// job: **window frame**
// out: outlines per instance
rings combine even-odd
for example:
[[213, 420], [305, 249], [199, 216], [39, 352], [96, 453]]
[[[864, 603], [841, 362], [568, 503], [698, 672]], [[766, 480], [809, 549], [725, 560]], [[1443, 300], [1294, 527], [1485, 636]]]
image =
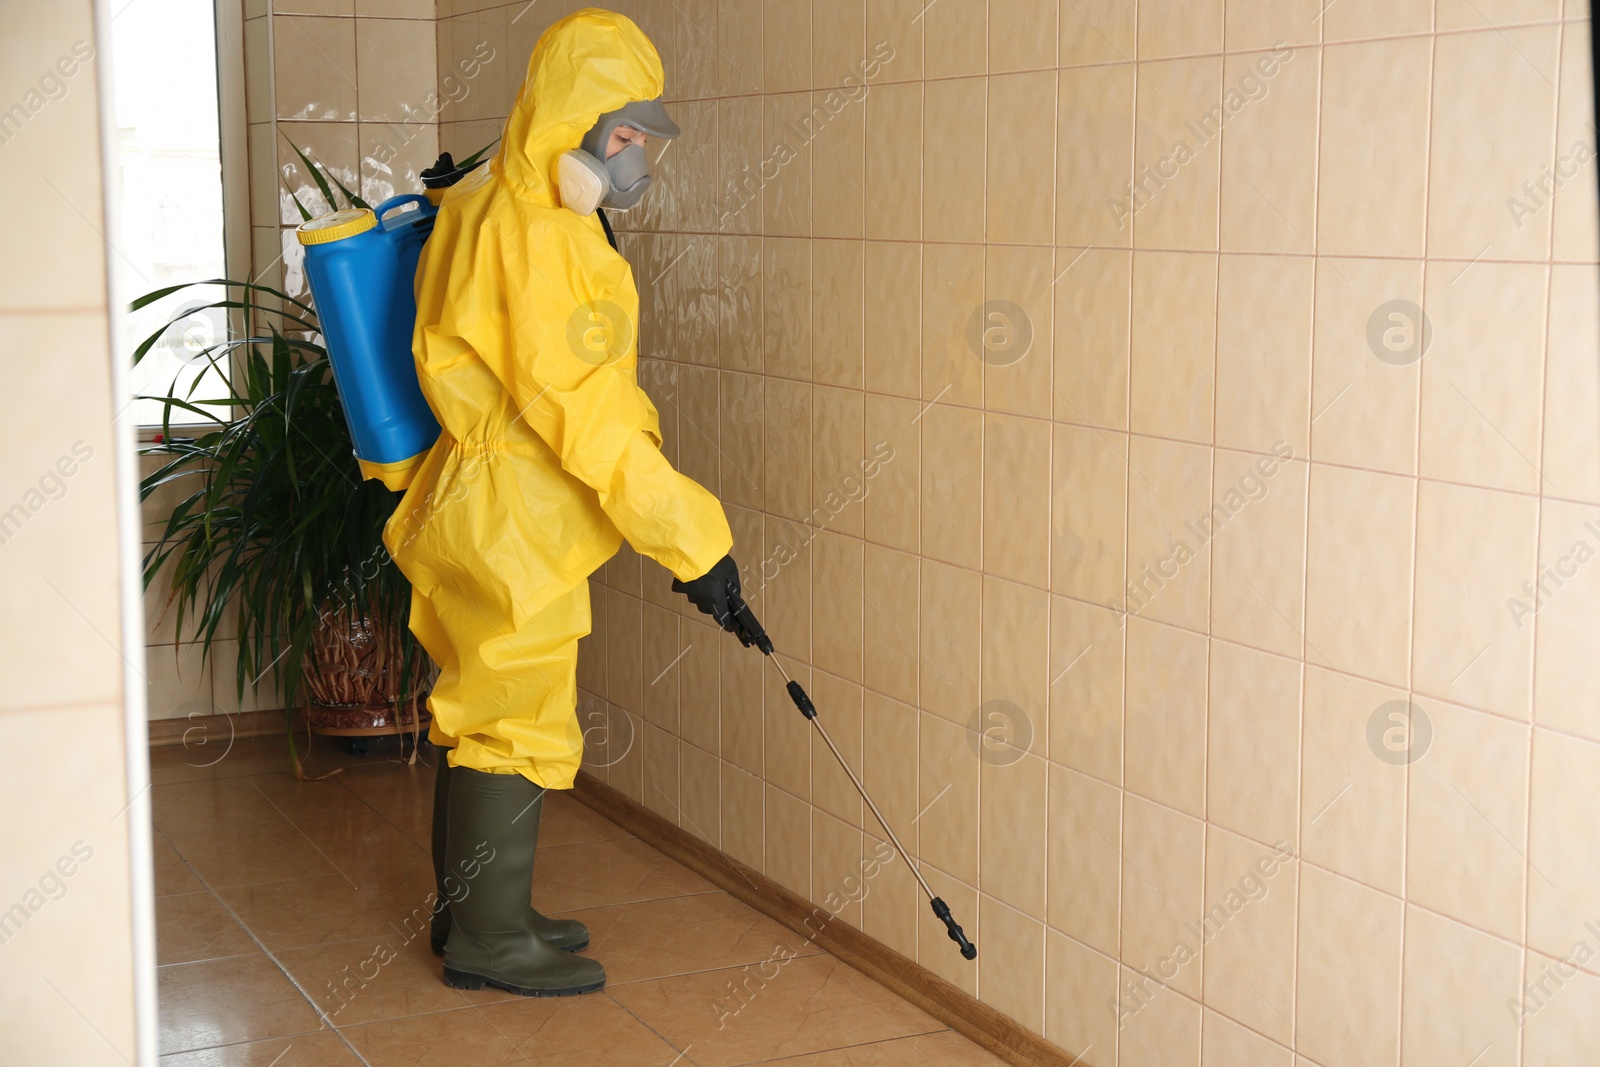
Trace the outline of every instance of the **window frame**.
[[[244, 23], [243, 4], [238, 0], [213, 0], [217, 86], [219, 156], [223, 214], [223, 248], [226, 276], [231, 279], [250, 277], [252, 263], [248, 120], [246, 105]], [[135, 430], [139, 444], [150, 444], [163, 430], [159, 424], [138, 424]], [[242, 332], [244, 324], [238, 311], [228, 311], [229, 332]], [[172, 423], [171, 430], [204, 430], [211, 425], [203, 422]]]

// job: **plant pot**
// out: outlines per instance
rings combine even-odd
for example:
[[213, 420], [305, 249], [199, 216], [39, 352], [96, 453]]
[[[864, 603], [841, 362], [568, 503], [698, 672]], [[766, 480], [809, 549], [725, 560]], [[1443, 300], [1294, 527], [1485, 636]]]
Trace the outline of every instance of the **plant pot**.
[[[393, 703], [358, 707], [324, 705], [312, 702], [308, 711], [308, 727], [311, 732], [319, 735], [354, 737], [409, 734], [426, 731], [431, 719], [426, 709], [426, 694], [410, 702], [399, 714]], [[419, 709], [421, 713], [420, 723], [416, 720]]]
[[418, 651], [407, 664], [397, 627], [359, 615], [348, 608], [323, 611], [315, 631], [305, 682], [309, 696], [308, 727], [315, 734], [352, 737], [424, 732], [429, 720], [425, 701], [437, 672], [429, 659]]

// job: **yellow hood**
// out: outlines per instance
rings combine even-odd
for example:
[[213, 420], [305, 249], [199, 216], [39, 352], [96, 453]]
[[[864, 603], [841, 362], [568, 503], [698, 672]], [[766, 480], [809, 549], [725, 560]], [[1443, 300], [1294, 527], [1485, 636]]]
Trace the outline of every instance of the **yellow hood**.
[[557, 21], [541, 36], [530, 59], [528, 71], [506, 125], [502, 145], [492, 164], [496, 172], [518, 195], [548, 206], [560, 203], [555, 176], [559, 156], [576, 148], [601, 115], [631, 102], [654, 99], [664, 92], [664, 71], [656, 48], [629, 18], [591, 7]]

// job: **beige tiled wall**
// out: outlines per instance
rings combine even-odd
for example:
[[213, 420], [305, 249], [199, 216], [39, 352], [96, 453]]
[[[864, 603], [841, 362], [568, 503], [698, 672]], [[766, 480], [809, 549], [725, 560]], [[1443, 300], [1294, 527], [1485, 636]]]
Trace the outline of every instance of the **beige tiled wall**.
[[[706, 0], [625, 5], [659, 44], [683, 135], [658, 164], [658, 188], [619, 225], [643, 295], [642, 376], [662, 411], [669, 456], [726, 501], [752, 602], [838, 740], [982, 949], [976, 966], [959, 960], [901, 866], [888, 866], [842, 916], [1095, 1065], [1548, 1065], [1584, 1062], [1600, 1044], [1600, 629], [1600, 292], [1588, 6], [1575, 0], [1274, 0]], [[625, 551], [595, 581], [595, 627], [582, 661], [593, 770], [630, 795], [816, 902], [841, 889], [879, 833], [759, 657], [685, 612], [662, 569]], [[442, 145], [468, 151], [495, 135], [537, 32], [574, 5], [544, 1], [440, 10], [440, 71], [485, 39], [506, 53], [460, 113], [442, 118]], [[1411, 750], [1388, 715], [1414, 704]], [[1555, 198], [1531, 191], [1550, 167], [1564, 174]]]
[[[99, 92], [104, 69], [91, 2], [62, 0], [50, 4], [0, 4], [0, 98], [6, 111], [0, 145], [0, 195], [13, 209], [0, 276], [0, 338], [8, 379], [0, 404], [5, 439], [0, 462], [0, 720], [11, 758], [0, 782], [0, 806], [7, 813], [0, 864], [0, 1055], [9, 1064], [121, 1064], [138, 1055], [134, 985], [136, 916], [149, 923], [148, 808], [138, 802], [143, 787], [129, 788], [127, 726], [138, 652], [125, 643], [118, 517], [122, 493], [120, 401], [113, 385], [107, 232]], [[153, 959], [143, 976], [153, 997]], [[154, 1054], [152, 1033], [142, 1051]]]

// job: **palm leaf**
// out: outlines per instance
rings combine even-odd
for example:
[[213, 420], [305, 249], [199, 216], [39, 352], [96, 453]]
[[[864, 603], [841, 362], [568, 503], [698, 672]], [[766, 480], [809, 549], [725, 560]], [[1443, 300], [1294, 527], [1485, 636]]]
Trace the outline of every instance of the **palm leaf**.
[[474, 166], [481, 159], [499, 142], [499, 138], [496, 138], [465, 159], [456, 164], [457, 168], [465, 168]]
[[[309, 171], [319, 190], [323, 195], [331, 211], [339, 210], [337, 201], [333, 195], [331, 189], [320, 168], [285, 133], [281, 133], [281, 126], [280, 133]], [[301, 212], [306, 212], [302, 205]], [[297, 206], [300, 201], [296, 200]], [[308, 221], [311, 216], [307, 215]]]
[[[236, 696], [276, 685], [291, 709], [305, 705], [309, 673], [318, 669], [316, 643], [322, 616], [348, 608], [399, 642], [402, 672], [427, 659], [406, 627], [411, 587], [382, 547], [381, 531], [399, 498], [378, 483], [361, 479], [325, 349], [317, 343], [319, 327], [313, 308], [270, 287], [215, 279], [240, 297], [210, 304], [241, 312], [249, 330], [216, 345], [207, 353], [220, 374], [224, 357], [234, 364], [230, 394], [214, 401], [181, 394], [176, 386], [151, 399], [162, 404], [164, 439], [143, 449], [162, 460], [141, 482], [141, 497], [177, 489], [182, 497], [153, 529], [144, 562], [144, 584], [153, 590], [159, 583], [183, 640], [195, 640], [207, 658], [231, 614], [237, 634]], [[146, 307], [185, 288], [175, 285], [143, 296], [135, 305]], [[171, 427], [199, 420], [204, 424], [190, 439], [173, 439]], [[408, 672], [390, 686], [408, 700], [416, 685]], [[304, 771], [291, 733], [290, 752], [298, 773]], [[261, 295], [279, 298], [277, 307], [256, 302]]]
[[346, 197], [349, 206], [357, 208], [372, 210], [372, 206], [362, 198], [353, 192], [341, 182], [332, 170], [324, 168], [327, 178], [334, 183]]

